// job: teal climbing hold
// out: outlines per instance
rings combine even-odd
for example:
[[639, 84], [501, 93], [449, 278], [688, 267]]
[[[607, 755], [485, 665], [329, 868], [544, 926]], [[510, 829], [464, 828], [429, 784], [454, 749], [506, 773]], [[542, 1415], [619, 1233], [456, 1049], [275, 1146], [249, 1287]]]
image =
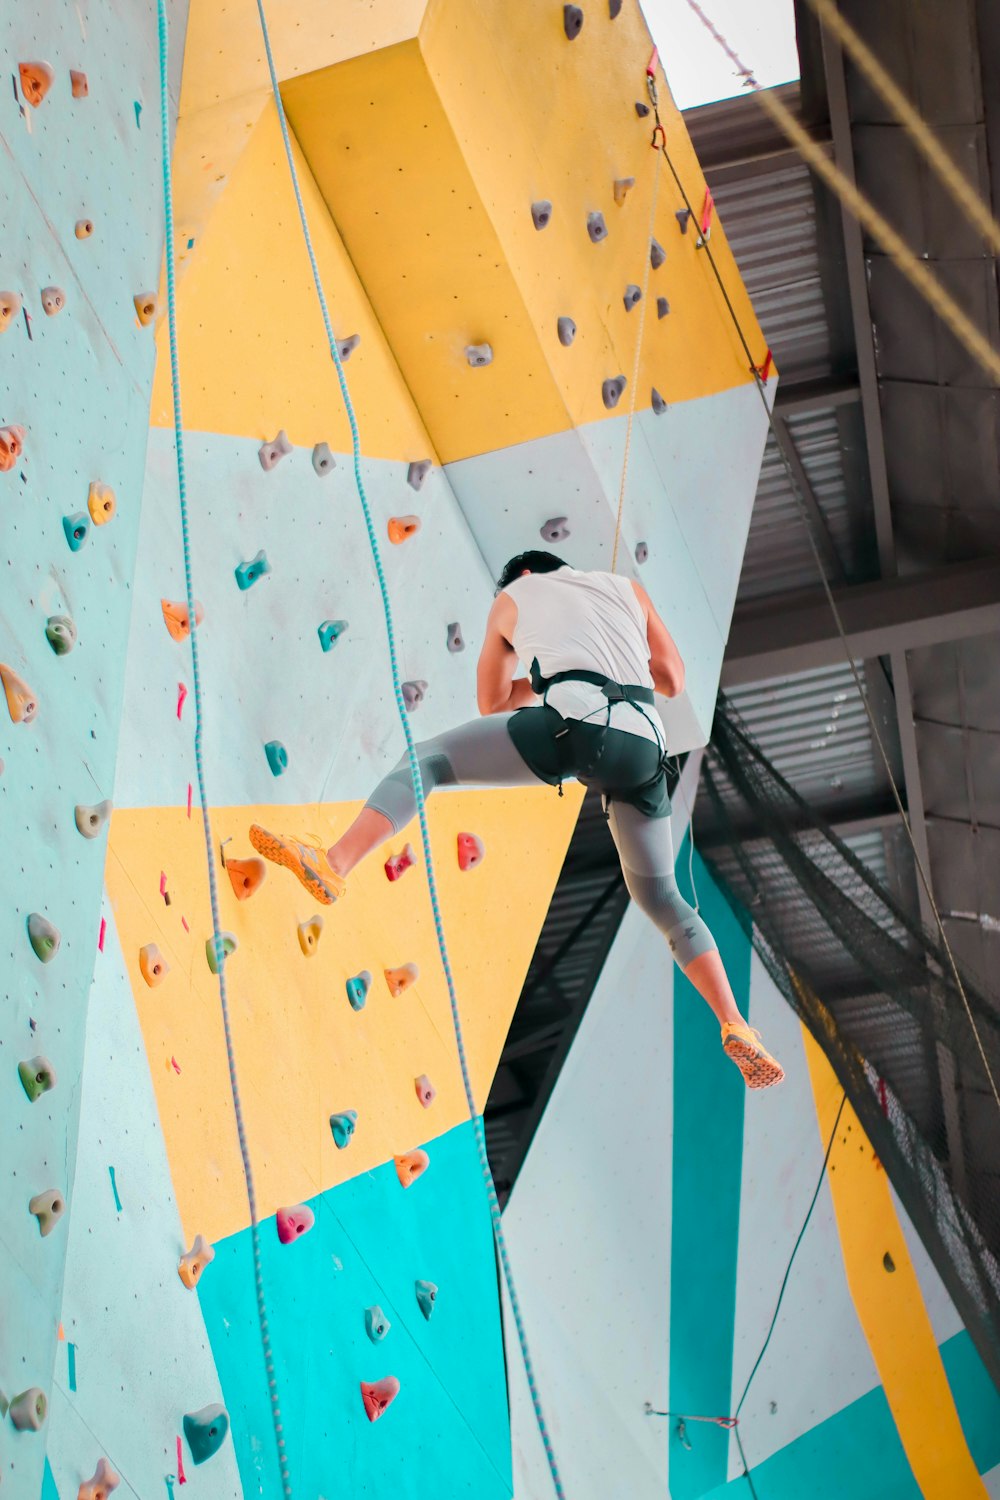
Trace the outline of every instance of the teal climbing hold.
[[217, 976], [224, 961], [237, 949], [237, 938], [230, 932], [220, 932], [216, 938], [214, 934], [206, 940], [206, 958], [211, 972]]
[[222, 1446], [229, 1430], [229, 1418], [225, 1408], [218, 1404], [211, 1404], [194, 1413], [186, 1414], [183, 1419], [184, 1432], [195, 1464], [201, 1464], [216, 1454]]
[[415, 1292], [418, 1305], [425, 1320], [429, 1321], [432, 1315], [438, 1291], [436, 1284], [426, 1280], [416, 1280], [415, 1285]]
[[330, 1124], [336, 1148], [343, 1150], [349, 1145], [354, 1133], [358, 1117], [356, 1111], [352, 1110], [342, 1112], [331, 1115]]
[[269, 562], [264, 551], [260, 550], [252, 560], [240, 564], [235, 570], [235, 575], [238, 586], [241, 591], [245, 591], [252, 587], [260, 578], [271, 571]]
[[63, 526], [65, 535], [71, 551], [76, 552], [83, 546], [89, 533], [90, 521], [87, 515], [81, 512], [73, 515], [63, 517]]
[[349, 978], [346, 983], [347, 996], [352, 1008], [356, 1011], [363, 1010], [372, 981], [372, 974], [368, 971], [362, 971], [359, 975]]
[[288, 755], [285, 746], [277, 741], [272, 741], [265, 744], [264, 749], [268, 764], [274, 776], [281, 776], [288, 767]]
[[326, 620], [318, 628], [318, 633], [321, 646], [324, 652], [329, 652], [341, 635], [347, 628], [348, 624], [347, 620]]
[[366, 1334], [373, 1343], [378, 1343], [384, 1340], [392, 1326], [379, 1305], [374, 1305], [364, 1310], [365, 1326]]
[[48, 919], [38, 913], [30, 913], [26, 923], [29, 940], [36, 957], [43, 963], [48, 963], [53, 959], [58, 951], [61, 939], [59, 931]]

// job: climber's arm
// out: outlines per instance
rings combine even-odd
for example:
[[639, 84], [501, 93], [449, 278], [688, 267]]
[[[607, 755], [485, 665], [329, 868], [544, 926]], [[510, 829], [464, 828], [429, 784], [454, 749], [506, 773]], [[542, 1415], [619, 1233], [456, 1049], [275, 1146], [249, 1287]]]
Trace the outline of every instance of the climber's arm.
[[634, 581], [632, 585], [646, 621], [647, 640], [650, 653], [650, 667], [655, 689], [665, 697], [675, 697], [683, 691], [685, 682], [685, 669], [677, 647], [644, 588]]
[[519, 661], [510, 642], [517, 616], [516, 605], [509, 595], [501, 592], [495, 600], [487, 621], [485, 636], [477, 667], [477, 699], [480, 713], [484, 715], [512, 711], [537, 701], [528, 678], [513, 679]]

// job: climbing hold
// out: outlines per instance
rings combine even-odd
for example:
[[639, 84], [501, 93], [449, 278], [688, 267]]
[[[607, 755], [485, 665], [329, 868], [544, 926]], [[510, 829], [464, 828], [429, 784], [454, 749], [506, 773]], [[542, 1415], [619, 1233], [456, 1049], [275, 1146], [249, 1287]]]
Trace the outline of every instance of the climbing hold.
[[92, 1479], [85, 1480], [76, 1493], [76, 1500], [107, 1500], [108, 1495], [121, 1484], [121, 1475], [116, 1473], [105, 1457], [99, 1460]]
[[634, 306], [641, 300], [642, 294], [641, 288], [635, 284], [628, 284], [626, 287], [623, 300], [626, 311], [631, 311]]
[[652, 270], [657, 270], [665, 263], [666, 257], [666, 253], [659, 241], [654, 236], [650, 243], [650, 262]]
[[676, 211], [675, 216], [680, 227], [681, 232], [686, 234], [689, 220], [691, 216], [691, 210], [686, 207]]
[[580, 34], [584, 21], [584, 11], [578, 6], [570, 4], [565, 4], [563, 10], [564, 30], [568, 39], [573, 40]]
[[0, 291], [0, 333], [6, 330], [17, 315], [21, 311], [22, 300], [19, 294], [7, 291]]
[[19, 1063], [18, 1070], [20, 1081], [30, 1102], [36, 1102], [39, 1097], [53, 1088], [57, 1082], [56, 1073], [50, 1061], [41, 1054]]
[[267, 870], [265, 862], [261, 859], [252, 857], [246, 860], [228, 859], [224, 864], [237, 900], [242, 901], [249, 899], [260, 887], [266, 878]]
[[626, 387], [627, 381], [624, 374], [602, 382], [602, 397], [604, 405], [607, 409], [612, 409], [617, 406]]
[[189, 1289], [194, 1289], [205, 1267], [213, 1261], [216, 1253], [213, 1246], [200, 1234], [195, 1237], [191, 1250], [182, 1255], [178, 1263], [178, 1274], [184, 1286]]
[[77, 630], [74, 622], [68, 615], [50, 616], [46, 624], [46, 637], [51, 648], [57, 656], [62, 656], [67, 654], [71, 651], [77, 640]]
[[417, 1097], [420, 1103], [424, 1108], [428, 1108], [436, 1097], [436, 1091], [426, 1074], [414, 1078], [414, 1084]]
[[338, 350], [341, 361], [344, 362], [348, 360], [352, 352], [357, 348], [360, 343], [361, 339], [359, 334], [353, 334], [345, 339], [338, 341]]
[[895, 1272], [896, 1266], [893, 1258], [890, 1252], [886, 1251], [883, 1257], [883, 1266], [886, 1272], [891, 1273]]
[[276, 741], [271, 741], [263, 745], [268, 764], [274, 776], [278, 776], [284, 773], [288, 766], [288, 754], [284, 745]]
[[648, 116], [650, 112], [650, 107], [642, 101], [635, 101], [634, 107], [636, 114], [639, 118], [644, 118]]
[[90, 524], [88, 517], [83, 513], [77, 513], [70, 516], [64, 516], [62, 522], [65, 535], [71, 551], [78, 552], [88, 537]]
[[368, 971], [362, 971], [361, 973], [347, 980], [346, 985], [347, 996], [352, 1008], [356, 1011], [363, 1010], [372, 981], [372, 974]]
[[53, 1188], [34, 1196], [29, 1203], [29, 1212], [37, 1218], [41, 1236], [45, 1237], [50, 1234], [64, 1213], [65, 1207], [64, 1195], [58, 1190]]
[[607, 227], [602, 212], [589, 212], [587, 219], [587, 232], [592, 242], [597, 243], [607, 238]]
[[418, 967], [411, 962], [398, 968], [384, 970], [384, 975], [391, 994], [395, 997], [401, 995], [416, 982], [419, 976]]
[[415, 1294], [418, 1305], [425, 1320], [429, 1322], [433, 1312], [438, 1290], [435, 1283], [425, 1280], [416, 1280], [415, 1285]]
[[658, 417], [662, 417], [667, 408], [667, 404], [654, 385], [649, 398], [654, 411]]
[[235, 575], [238, 586], [241, 591], [246, 591], [263, 576], [271, 571], [269, 562], [262, 548], [253, 559], [241, 563], [235, 570]]
[[310, 920], [299, 924], [297, 930], [299, 944], [304, 956], [311, 956], [315, 954], [323, 927], [323, 919], [319, 914]]
[[19, 62], [18, 67], [22, 92], [27, 103], [37, 108], [45, 98], [55, 79], [54, 69], [45, 61]]
[[400, 544], [420, 530], [421, 520], [413, 514], [400, 517], [391, 517], [388, 523], [388, 537], [390, 542], [394, 544]]
[[560, 344], [566, 347], [571, 345], [576, 335], [577, 329], [574, 320], [567, 316], [560, 316], [557, 321], [557, 333]]
[[353, 1109], [330, 1115], [330, 1125], [334, 1141], [338, 1149], [343, 1150], [349, 1145], [355, 1131], [358, 1115]]
[[416, 858], [411, 844], [407, 843], [402, 852], [391, 856], [385, 861], [384, 868], [387, 879], [391, 882], [395, 882], [409, 869], [415, 864]]
[[36, 957], [43, 963], [48, 963], [54, 958], [59, 949], [61, 938], [59, 931], [47, 918], [38, 913], [30, 913], [26, 921], [29, 940]]
[[284, 430], [280, 430], [274, 440], [264, 442], [257, 451], [262, 469], [269, 471], [274, 468], [281, 458], [292, 452], [293, 448]]
[[378, 1343], [385, 1339], [392, 1326], [379, 1305], [373, 1305], [365, 1310], [364, 1317], [366, 1334], [373, 1343]]
[[141, 975], [149, 987], [155, 987], [160, 984], [170, 971], [170, 966], [162, 956], [157, 945], [152, 943], [141, 947], [139, 954], [139, 963]]
[[543, 230], [548, 226], [552, 215], [552, 203], [548, 200], [539, 200], [531, 204], [531, 216], [536, 230]]
[[540, 534], [543, 542], [565, 542], [570, 535], [570, 531], [566, 516], [553, 516], [541, 529]]
[[616, 19], [621, 12], [623, 0], [609, 0], [609, 18], [612, 20]]
[[313, 448], [311, 461], [315, 472], [321, 477], [327, 475], [336, 467], [335, 460], [327, 442], [317, 442]]
[[10, 1403], [9, 1410], [10, 1419], [19, 1431], [31, 1430], [36, 1431], [40, 1430], [45, 1421], [47, 1413], [47, 1403], [44, 1391], [34, 1386], [14, 1397]]
[[458, 621], [447, 624], [446, 644], [449, 652], [457, 653], [465, 650], [465, 643], [460, 624]]
[[105, 524], [114, 517], [116, 509], [116, 499], [113, 489], [108, 485], [99, 481], [92, 481], [89, 486], [88, 501], [88, 509], [93, 523], [97, 526]]
[[413, 680], [402, 682], [402, 693], [406, 708], [412, 712], [423, 700], [428, 688], [427, 682], [423, 680]]
[[133, 303], [141, 326], [148, 326], [154, 319], [157, 309], [157, 299], [154, 293], [144, 292], [133, 296]]
[[37, 699], [23, 679], [8, 666], [0, 662], [0, 680], [3, 686], [11, 719], [15, 723], [31, 723], [36, 716], [38, 706]]
[[493, 357], [493, 351], [490, 343], [467, 345], [465, 352], [469, 365], [474, 368], [483, 367], [491, 364]]
[[230, 932], [220, 932], [216, 937], [215, 933], [206, 940], [206, 958], [211, 972], [217, 975], [226, 959], [238, 948], [237, 938]]
[[662, 296], [657, 298], [657, 313], [658, 319], [661, 319], [669, 314], [670, 309], [668, 299]]
[[91, 839], [96, 838], [108, 819], [112, 810], [112, 803], [108, 798], [96, 805], [77, 805], [75, 809], [75, 819], [77, 828], [80, 834], [86, 838]]
[[86, 218], [76, 221], [74, 229], [75, 235], [77, 239], [82, 240], [91, 237], [94, 231], [94, 225], [92, 220]]
[[421, 489], [426, 478], [432, 467], [432, 461], [428, 459], [411, 462], [408, 467], [407, 481], [411, 488], [417, 491]]
[[636, 185], [634, 176], [615, 180], [613, 186], [613, 194], [616, 205], [621, 206], [625, 203], [628, 192]]
[[213, 1456], [221, 1448], [229, 1429], [229, 1418], [225, 1408], [218, 1404], [211, 1404], [194, 1413], [186, 1414], [183, 1419], [183, 1429], [195, 1464], [201, 1464]]
[[378, 1420], [399, 1393], [400, 1384], [397, 1378], [389, 1376], [371, 1384], [361, 1381], [360, 1387], [364, 1408], [370, 1422]]
[[466, 872], [476, 867], [483, 860], [485, 853], [485, 849], [482, 839], [472, 833], [460, 832], [457, 837], [457, 850], [459, 867], [461, 871]]
[[23, 450], [25, 433], [23, 427], [18, 424], [0, 428], [0, 471], [7, 472], [13, 469]]
[[647, 543], [643, 541], [638, 541], [635, 547], [635, 557], [637, 564], [642, 565], [648, 560], [648, 547]]
[[110, 1465], [106, 1458], [102, 1457], [99, 1461], [94, 1475], [92, 1479], [81, 1484], [78, 1493], [77, 1500], [105, 1500], [118, 1486], [120, 1482], [120, 1477]]
[[307, 1205], [298, 1205], [294, 1207], [278, 1209], [276, 1215], [276, 1224], [279, 1241], [283, 1244], [290, 1243], [309, 1231], [315, 1224], [314, 1212]]
[[86, 73], [78, 70], [70, 69], [70, 76], [72, 97], [77, 99], [86, 98], [89, 94], [89, 88], [88, 79]]
[[329, 652], [340, 636], [346, 629], [348, 625], [347, 620], [326, 620], [318, 628], [318, 634], [323, 652]]
[[43, 309], [47, 316], [54, 316], [64, 308], [66, 299], [64, 290], [55, 286], [43, 287], [41, 294], [41, 301]]
[[[161, 598], [161, 608], [165, 625], [172, 639], [180, 642], [190, 635], [190, 621], [186, 602], [175, 602]], [[200, 602], [195, 601], [195, 624], [200, 625], [204, 618], [204, 609]]]
[[430, 1160], [426, 1152], [422, 1150], [416, 1150], [402, 1155], [394, 1156], [394, 1161], [399, 1181], [404, 1189], [408, 1187], [424, 1173], [430, 1164]]

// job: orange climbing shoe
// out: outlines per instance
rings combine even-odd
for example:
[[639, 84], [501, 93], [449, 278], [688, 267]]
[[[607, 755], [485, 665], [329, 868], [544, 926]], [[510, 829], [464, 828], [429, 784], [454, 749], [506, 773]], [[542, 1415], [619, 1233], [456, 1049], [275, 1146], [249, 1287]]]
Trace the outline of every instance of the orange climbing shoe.
[[769, 1054], [762, 1044], [759, 1031], [746, 1025], [726, 1022], [722, 1024], [721, 1032], [723, 1049], [739, 1068], [748, 1087], [752, 1089], [762, 1089], [779, 1083], [785, 1078], [784, 1070], [774, 1057]]
[[317, 844], [310, 844], [271, 833], [255, 823], [249, 830], [250, 841], [256, 851], [267, 859], [289, 869], [318, 902], [329, 906], [346, 893], [346, 882], [329, 867], [324, 850]]

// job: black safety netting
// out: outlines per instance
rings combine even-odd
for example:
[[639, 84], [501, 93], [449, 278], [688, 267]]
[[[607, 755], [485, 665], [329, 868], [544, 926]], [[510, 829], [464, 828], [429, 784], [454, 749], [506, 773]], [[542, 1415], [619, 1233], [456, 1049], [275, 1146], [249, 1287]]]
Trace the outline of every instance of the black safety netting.
[[1000, 1390], [1000, 1116], [989, 1075], [1000, 1082], [1000, 1008], [994, 991], [960, 964], [961, 990], [939, 933], [928, 933], [770, 763], [724, 696], [720, 701], [702, 772], [703, 790], [712, 809], [715, 834], [704, 858], [737, 907], [750, 916], [753, 944], [773, 980], [821, 1046], [836, 1073], [917, 1232], [933, 1260], [995, 1383]]

